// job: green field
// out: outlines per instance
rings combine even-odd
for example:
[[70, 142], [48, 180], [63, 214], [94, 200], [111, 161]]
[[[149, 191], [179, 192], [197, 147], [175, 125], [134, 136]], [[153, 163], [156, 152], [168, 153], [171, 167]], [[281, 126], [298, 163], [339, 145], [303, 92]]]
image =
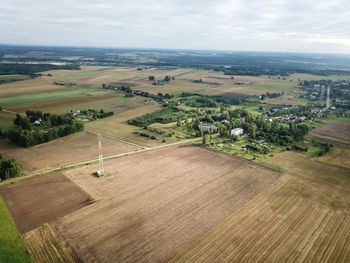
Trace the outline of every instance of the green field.
[[257, 95], [259, 91], [259, 89], [277, 90], [275, 91], [277, 92], [292, 92], [298, 89], [295, 87], [295, 83], [291, 83], [284, 81], [282, 84], [281, 81], [275, 80], [272, 81], [268, 81], [270, 82], [252, 84], [251, 87], [257, 89]]
[[0, 98], [0, 105], [4, 108], [10, 108], [28, 105], [32, 105], [38, 103], [57, 100], [60, 99], [65, 99], [69, 98], [90, 96], [86, 94], [96, 91], [100, 91], [100, 89], [94, 88], [87, 89], [73, 89], [69, 90], [65, 89], [61, 91], [43, 92], [36, 93], [32, 94], [19, 95], [6, 97], [4, 98]]
[[31, 263], [32, 261], [24, 245], [23, 241], [16, 228], [2, 198], [0, 196], [0, 263]]

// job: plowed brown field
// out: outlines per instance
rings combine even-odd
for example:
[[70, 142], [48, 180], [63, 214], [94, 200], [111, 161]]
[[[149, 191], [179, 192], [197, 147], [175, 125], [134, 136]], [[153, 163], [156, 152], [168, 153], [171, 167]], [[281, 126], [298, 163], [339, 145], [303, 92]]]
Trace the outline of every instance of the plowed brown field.
[[52, 224], [55, 231], [68, 242], [83, 262], [166, 262], [234, 211], [256, 195], [278, 178], [280, 174], [271, 170], [260, 167], [250, 162], [238, 158], [215, 152], [196, 146], [188, 145], [159, 149], [105, 162], [105, 168], [109, 176], [101, 178], [91, 177], [91, 171], [97, 168], [93, 166], [84, 166], [64, 173], [94, 198], [96, 202], [57, 221]]
[[299, 185], [295, 180], [289, 177], [284, 178], [260, 194], [244, 206], [235, 212], [174, 258], [171, 262], [345, 262], [349, 262], [350, 258], [350, 214], [348, 210], [336, 209], [331, 208], [299, 194]]
[[282, 167], [287, 173], [246, 204], [234, 212], [171, 260], [172, 263], [177, 262], [303, 262], [349, 262], [350, 258], [350, 170], [314, 160], [308, 155], [295, 152], [283, 152], [266, 161], [275, 166]]
[[325, 120], [327, 121], [322, 121], [326, 124], [322, 126], [312, 130], [310, 133], [311, 136], [318, 138], [332, 140], [348, 144], [350, 144], [350, 121], [334, 120]]
[[40, 226], [45, 223], [47, 223], [57, 219], [85, 206], [92, 203], [93, 201], [89, 195], [83, 191], [69, 179], [60, 173], [58, 173], [45, 176], [37, 177], [31, 180], [25, 181], [12, 185], [0, 188], [0, 193], [5, 201], [8, 208], [20, 233], [24, 233]]
[[[283, 175], [245, 160], [193, 145], [185, 145], [157, 149], [106, 161], [105, 168], [108, 175], [100, 178], [92, 176], [98, 165], [83, 166], [57, 174], [43, 176], [0, 189], [22, 233], [49, 222], [58, 240], [62, 240], [69, 253], [84, 262], [273, 262], [350, 262], [350, 186], [349, 169], [320, 162], [305, 154], [293, 152], [285, 152], [267, 160], [270, 165], [281, 167], [288, 173]], [[40, 259], [45, 259], [45, 244], [38, 241], [32, 249]], [[48, 237], [58, 249], [63, 248], [50, 233]], [[40, 228], [34, 235], [34, 239], [47, 236]], [[48, 253], [55, 254], [55, 249], [48, 249]]]

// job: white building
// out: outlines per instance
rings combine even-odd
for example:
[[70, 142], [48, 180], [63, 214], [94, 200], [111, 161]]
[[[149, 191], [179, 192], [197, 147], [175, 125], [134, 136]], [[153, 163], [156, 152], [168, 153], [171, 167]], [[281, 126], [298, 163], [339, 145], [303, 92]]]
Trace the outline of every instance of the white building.
[[234, 128], [236, 129], [232, 129], [231, 132], [231, 136], [234, 135], [239, 136], [243, 134], [243, 129], [241, 128]]

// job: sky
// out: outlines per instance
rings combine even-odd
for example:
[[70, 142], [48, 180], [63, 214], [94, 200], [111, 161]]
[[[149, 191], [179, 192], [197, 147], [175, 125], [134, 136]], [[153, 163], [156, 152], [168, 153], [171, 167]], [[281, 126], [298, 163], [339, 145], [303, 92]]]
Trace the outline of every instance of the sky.
[[350, 0], [217, 0], [110, 0], [0, 0], [0, 44], [109, 47], [136, 48], [191, 49], [206, 50], [266, 51], [289, 52], [338, 53], [350, 53]]

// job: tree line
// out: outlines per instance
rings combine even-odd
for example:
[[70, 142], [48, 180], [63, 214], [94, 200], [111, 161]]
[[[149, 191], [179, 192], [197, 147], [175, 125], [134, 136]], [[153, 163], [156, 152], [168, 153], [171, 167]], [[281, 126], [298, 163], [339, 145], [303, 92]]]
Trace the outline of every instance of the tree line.
[[167, 107], [160, 110], [141, 116], [128, 120], [128, 124], [141, 127], [145, 127], [153, 123], [163, 123], [163, 124], [172, 122], [176, 122], [178, 118], [182, 118], [179, 115], [184, 112], [183, 111], [175, 107]]
[[0, 180], [3, 180], [12, 178], [20, 176], [23, 170], [23, 168], [21, 164], [14, 159], [4, 159], [2, 155], [0, 153]]
[[80, 70], [80, 66], [76, 64], [58, 65], [49, 64], [45, 64], [37, 63], [39, 64], [18, 63], [0, 63], [0, 75], [15, 75], [19, 74], [24, 75], [28, 75], [34, 77], [41, 75], [36, 73], [44, 71], [53, 70], [65, 69], [68, 70]]

